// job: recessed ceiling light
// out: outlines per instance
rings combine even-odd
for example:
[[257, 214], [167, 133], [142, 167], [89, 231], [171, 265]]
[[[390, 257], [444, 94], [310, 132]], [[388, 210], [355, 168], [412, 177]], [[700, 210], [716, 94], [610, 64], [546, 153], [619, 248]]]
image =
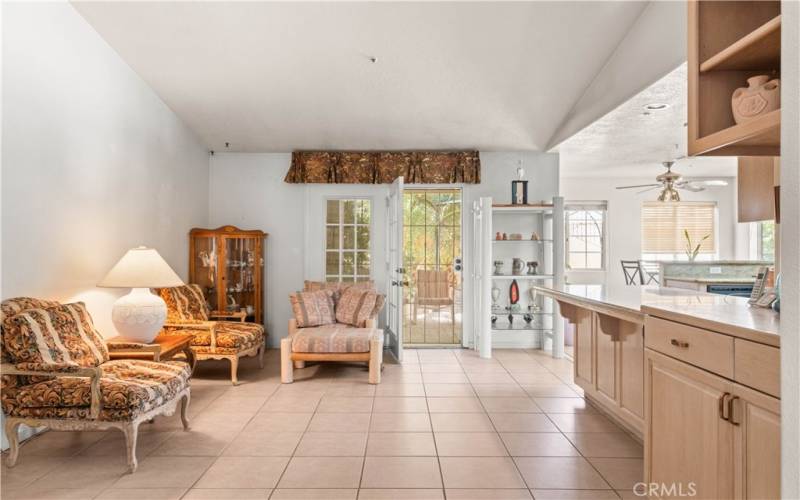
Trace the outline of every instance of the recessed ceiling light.
[[644, 106], [644, 109], [648, 111], [659, 111], [667, 109], [669, 106], [669, 104], [663, 103], [651, 103]]

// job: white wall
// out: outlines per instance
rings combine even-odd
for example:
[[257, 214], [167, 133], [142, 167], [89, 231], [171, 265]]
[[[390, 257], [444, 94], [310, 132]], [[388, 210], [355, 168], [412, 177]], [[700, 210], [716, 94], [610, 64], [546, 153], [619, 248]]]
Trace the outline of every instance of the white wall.
[[[658, 191], [651, 191], [637, 196], [636, 189], [624, 190], [616, 190], [616, 186], [632, 185], [652, 183], [652, 178], [579, 178], [567, 177], [561, 179], [561, 192], [566, 201], [588, 201], [600, 200], [608, 202], [606, 247], [607, 251], [606, 271], [602, 272], [568, 271], [567, 278], [570, 283], [593, 283], [624, 284], [624, 279], [619, 260], [632, 260], [639, 259], [641, 254], [641, 202], [656, 199]], [[681, 191], [681, 198], [686, 201], [716, 201], [718, 209], [718, 246], [720, 259], [748, 259], [748, 225], [737, 223], [736, 179], [730, 177], [728, 187], [711, 188], [697, 193]]]
[[[291, 161], [290, 153], [251, 154], [245, 153], [218, 153], [211, 158], [209, 210], [211, 227], [231, 224], [250, 229], [260, 229], [270, 234], [267, 241], [265, 312], [270, 345], [277, 347], [280, 338], [286, 335], [287, 323], [292, 314], [288, 300], [288, 294], [301, 288], [304, 279], [320, 280], [324, 278], [324, 233], [325, 199], [333, 197], [365, 197], [373, 200], [372, 247], [372, 272], [377, 287], [382, 290], [386, 287], [385, 248], [385, 198], [388, 193], [388, 185], [293, 185], [282, 182]], [[558, 191], [558, 155], [538, 153], [481, 153], [483, 183], [463, 186], [463, 243], [465, 255], [465, 278], [469, 271], [469, 243], [471, 239], [471, 202], [481, 196], [492, 196], [507, 202], [510, 198], [510, 180], [516, 178], [517, 160], [522, 159], [529, 181], [530, 200], [551, 199]], [[471, 292], [465, 279], [464, 304], [471, 304]], [[464, 321], [465, 336], [471, 335], [468, 313]]]
[[84, 300], [100, 332], [107, 337], [116, 336], [110, 316], [112, 302], [127, 290], [98, 289], [94, 286], [129, 248], [141, 244], [155, 247], [182, 278], [187, 279], [188, 229], [207, 224], [208, 156], [205, 147], [68, 3], [3, 3], [2, 147], [2, 297], [31, 296], [67, 301]]

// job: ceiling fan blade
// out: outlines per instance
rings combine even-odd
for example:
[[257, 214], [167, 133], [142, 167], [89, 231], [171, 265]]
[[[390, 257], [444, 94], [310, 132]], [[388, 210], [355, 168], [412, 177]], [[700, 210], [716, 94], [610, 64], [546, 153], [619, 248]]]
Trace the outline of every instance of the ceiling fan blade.
[[697, 185], [690, 183], [686, 183], [682, 185], [675, 185], [676, 188], [679, 189], [693, 192], [697, 192], [704, 191], [705, 187]]
[[655, 184], [634, 185], [628, 186], [619, 186], [615, 188], [617, 189], [628, 189], [632, 188], [653, 187], [659, 187], [661, 186], [660, 182]]
[[637, 196], [639, 194], [641, 194], [657, 189], [661, 187], [662, 186], [654, 186], [643, 190], [639, 191], [636, 192]]

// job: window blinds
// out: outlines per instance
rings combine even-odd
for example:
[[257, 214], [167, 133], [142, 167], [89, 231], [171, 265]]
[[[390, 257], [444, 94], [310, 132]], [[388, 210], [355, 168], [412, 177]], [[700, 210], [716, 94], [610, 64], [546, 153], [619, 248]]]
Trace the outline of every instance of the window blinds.
[[714, 253], [716, 249], [716, 235], [715, 230], [716, 202], [643, 202], [641, 216], [642, 253], [683, 253], [686, 249], [686, 239], [684, 235], [684, 230], [688, 231], [694, 248], [704, 236], [710, 235], [701, 245], [700, 253]]

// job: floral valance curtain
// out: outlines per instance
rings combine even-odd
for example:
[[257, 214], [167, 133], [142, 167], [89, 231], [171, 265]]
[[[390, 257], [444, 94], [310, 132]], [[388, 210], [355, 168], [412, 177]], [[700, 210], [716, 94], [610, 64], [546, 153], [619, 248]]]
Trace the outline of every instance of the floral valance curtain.
[[301, 151], [292, 153], [292, 162], [285, 178], [286, 183], [371, 184], [389, 184], [402, 175], [405, 183], [417, 184], [480, 183], [480, 160], [478, 151], [446, 152], [349, 152], [327, 151]]

